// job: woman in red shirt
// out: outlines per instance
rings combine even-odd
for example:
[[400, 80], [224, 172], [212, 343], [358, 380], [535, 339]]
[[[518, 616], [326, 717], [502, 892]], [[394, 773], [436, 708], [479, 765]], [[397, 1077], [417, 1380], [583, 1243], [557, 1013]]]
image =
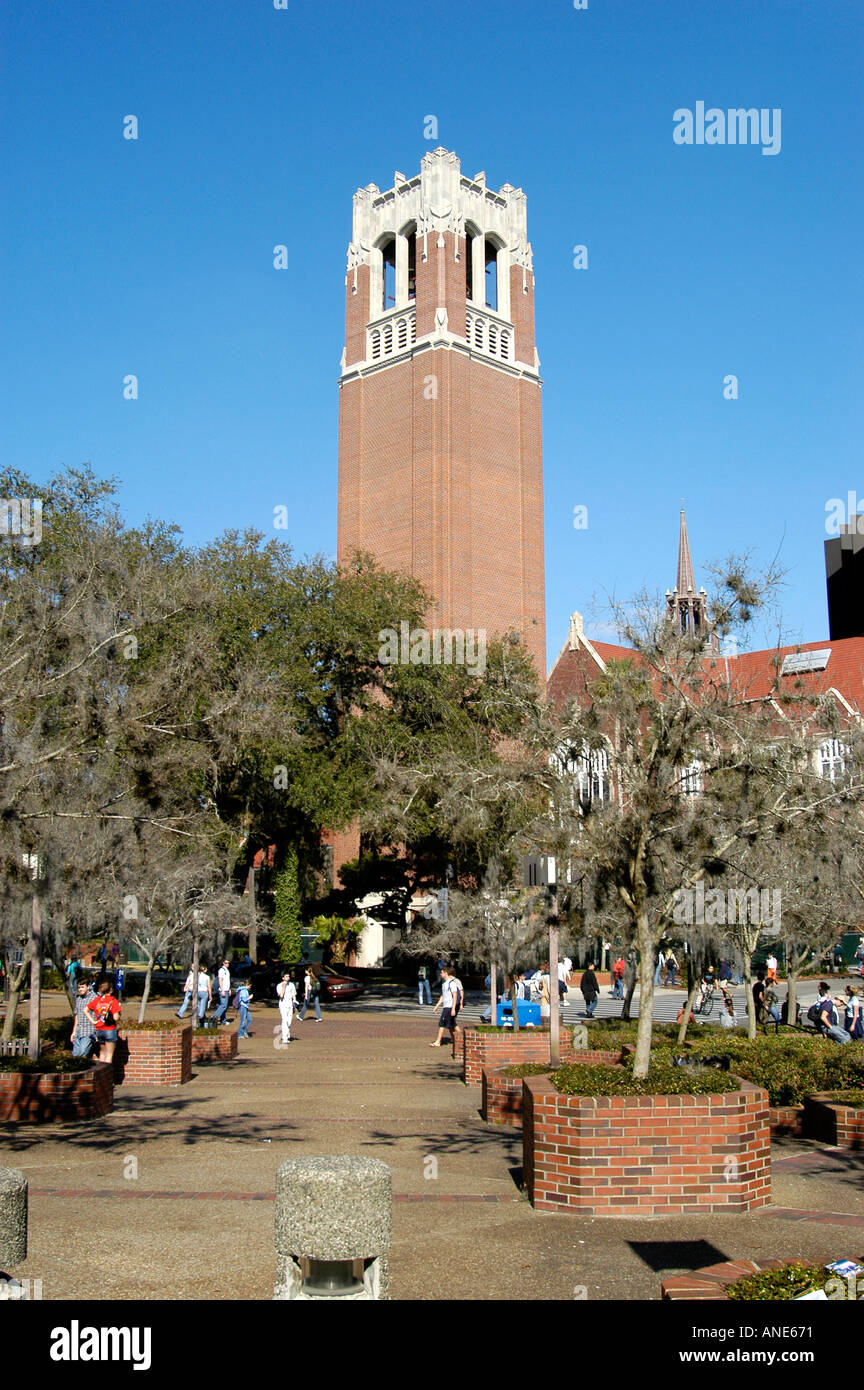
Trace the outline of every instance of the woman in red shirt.
[[109, 981], [103, 978], [98, 981], [96, 996], [87, 1004], [87, 1010], [92, 1016], [96, 1030], [95, 1039], [99, 1047], [98, 1061], [108, 1063], [112, 1062], [118, 1036], [117, 1024], [121, 1011], [121, 1006], [117, 998], [111, 995]]

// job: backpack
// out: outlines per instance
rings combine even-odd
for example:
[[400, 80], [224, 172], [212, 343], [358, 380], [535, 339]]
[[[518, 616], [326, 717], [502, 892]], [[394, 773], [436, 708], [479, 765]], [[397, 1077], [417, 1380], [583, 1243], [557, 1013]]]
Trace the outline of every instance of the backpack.
[[820, 1010], [818, 1002], [810, 1006], [807, 1011], [807, 1019], [815, 1025], [818, 1024], [820, 1017]]
[[240, 989], [238, 988], [235, 992], [231, 1002], [232, 1007], [236, 1010], [239, 1010], [241, 1006], [240, 995]]
[[319, 996], [321, 988], [320, 981], [317, 976], [312, 975], [310, 987], [310, 994], [313, 999]]

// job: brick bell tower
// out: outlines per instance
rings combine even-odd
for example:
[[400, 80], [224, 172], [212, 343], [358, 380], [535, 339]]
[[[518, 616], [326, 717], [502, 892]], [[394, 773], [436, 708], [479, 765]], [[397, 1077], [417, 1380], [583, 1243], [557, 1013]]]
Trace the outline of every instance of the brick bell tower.
[[534, 334], [534, 281], [523, 191], [506, 184], [497, 192], [487, 187], [484, 173], [466, 179], [455, 154], [440, 147], [422, 158], [419, 177], [395, 173], [393, 187], [383, 192], [373, 183], [355, 193], [346, 282], [346, 333], [340, 381], [338, 556], [342, 564], [357, 550], [370, 551], [384, 567], [412, 574], [434, 597], [438, 605], [427, 621], [434, 627], [485, 629], [489, 638], [515, 629], [533, 658], [542, 683], [545, 678], [545, 601], [542, 474], [541, 383]]

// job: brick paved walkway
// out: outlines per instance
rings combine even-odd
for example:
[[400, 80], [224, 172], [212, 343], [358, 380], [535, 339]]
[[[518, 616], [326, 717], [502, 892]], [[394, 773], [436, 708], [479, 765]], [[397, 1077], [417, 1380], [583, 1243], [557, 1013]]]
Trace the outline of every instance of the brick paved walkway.
[[[600, 1220], [533, 1212], [519, 1190], [520, 1135], [483, 1124], [477, 1112], [478, 1094], [465, 1088], [447, 1050], [430, 1051], [431, 1017], [331, 1009], [322, 1025], [296, 1024], [297, 1041], [284, 1051], [273, 1048], [276, 1008], [256, 1006], [253, 1039], [242, 1043], [238, 1061], [198, 1067], [190, 1084], [164, 1091], [122, 1087], [115, 1112], [92, 1125], [46, 1129], [7, 1126], [0, 1139], [1, 1162], [24, 1168], [31, 1180], [31, 1250], [27, 1263], [14, 1273], [42, 1279], [44, 1299], [112, 1297], [127, 1299], [270, 1299], [274, 1283], [273, 1200], [276, 1167], [286, 1158], [299, 1153], [372, 1153], [392, 1166], [394, 1178], [393, 1295], [409, 1299], [569, 1300], [583, 1286], [590, 1298], [657, 1298], [661, 1274], [685, 1271], [727, 1258], [842, 1255], [864, 1221], [864, 1157], [783, 1140], [776, 1148], [774, 1208], [754, 1215], [666, 1220]], [[112, 1257], [103, 1267], [82, 1257], [97, 1224], [110, 1238]]]

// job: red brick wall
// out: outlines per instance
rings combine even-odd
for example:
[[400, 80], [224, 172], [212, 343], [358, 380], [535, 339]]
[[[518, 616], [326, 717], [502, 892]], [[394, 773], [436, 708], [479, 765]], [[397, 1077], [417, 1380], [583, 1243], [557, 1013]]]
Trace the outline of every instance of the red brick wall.
[[804, 1111], [802, 1104], [779, 1107], [771, 1107], [769, 1114], [771, 1136], [790, 1135], [800, 1136], [803, 1132], [802, 1128]]
[[523, 1079], [523, 1173], [531, 1203], [540, 1210], [579, 1210], [586, 1215], [624, 1216], [685, 1214], [750, 1210], [770, 1203], [770, 1152], [767, 1092], [745, 1082], [740, 1092], [703, 1096], [583, 1097], [558, 1094], [546, 1076]]
[[114, 1085], [169, 1086], [189, 1082], [192, 1072], [192, 1027], [188, 1026], [178, 1029], [129, 1031], [120, 1030], [114, 1062]]
[[485, 629], [489, 638], [513, 627], [522, 634], [541, 675], [545, 677], [545, 592], [542, 480], [541, 394], [537, 381], [518, 378], [454, 350], [435, 349], [342, 384], [340, 395], [338, 556], [343, 565], [357, 548], [371, 552], [386, 568], [413, 575], [439, 603], [428, 619], [429, 627]]
[[[481, 1114], [483, 1119], [490, 1123], [505, 1124], [522, 1127], [522, 1078], [504, 1075], [504, 1070], [491, 1070], [484, 1066], [482, 1070], [482, 1091]], [[595, 1051], [581, 1051], [573, 1056], [581, 1063], [610, 1065], [620, 1061], [620, 1051], [599, 1052]]]
[[[482, 1067], [492, 1070], [525, 1062], [543, 1062], [549, 1060], [549, 1029], [520, 1029], [518, 1033], [508, 1030], [504, 1032], [482, 1032], [475, 1028], [466, 1028], [464, 1032], [463, 1077], [467, 1085], [478, 1086], [482, 1085]], [[614, 1062], [620, 1060], [620, 1050], [613, 1053], [574, 1051], [571, 1028], [562, 1027], [560, 1031], [560, 1053], [562, 1061], [587, 1061], [608, 1060]]]
[[212, 1036], [192, 1036], [192, 1059], [193, 1063], [228, 1060], [236, 1058], [238, 1049], [237, 1032], [233, 1030], [219, 1033], [212, 1029]]
[[853, 1150], [864, 1149], [864, 1108], [838, 1104], [825, 1095], [818, 1094], [804, 1098], [803, 1132], [805, 1137], [819, 1140], [831, 1145]]
[[61, 1074], [0, 1072], [0, 1121], [19, 1123], [78, 1122], [98, 1117], [110, 1112], [114, 1103], [114, 1086], [111, 1066], [96, 1063], [84, 1071]]

